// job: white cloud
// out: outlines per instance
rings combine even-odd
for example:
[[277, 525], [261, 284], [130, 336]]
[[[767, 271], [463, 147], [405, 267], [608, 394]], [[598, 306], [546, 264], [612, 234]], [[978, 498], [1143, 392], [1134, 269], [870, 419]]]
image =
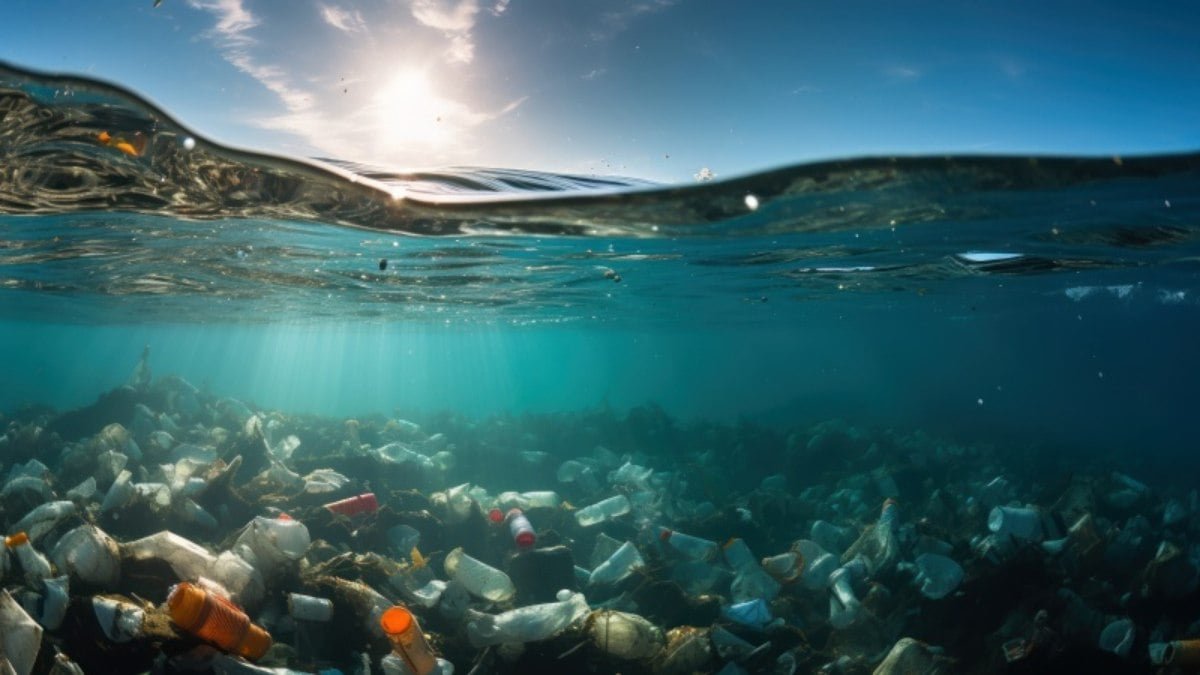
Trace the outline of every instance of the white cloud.
[[606, 73], [606, 69], [602, 68], [596, 68], [598, 69], [593, 69], [587, 73], [581, 76], [581, 79], [586, 80], [594, 80], [602, 76]]
[[[301, 78], [289, 70], [287, 63], [271, 63], [260, 56], [288, 52], [278, 44], [263, 44], [253, 31], [262, 21], [244, 6], [244, 0], [188, 0], [190, 6], [214, 16], [215, 26], [203, 34], [213, 42], [224, 60], [276, 96], [282, 109], [274, 114], [251, 116], [247, 121], [256, 127], [294, 135], [310, 148], [330, 157], [395, 166], [406, 163], [416, 165], [472, 162], [477, 144], [469, 141], [475, 127], [515, 111], [526, 99], [522, 96], [494, 110], [478, 110], [464, 102], [447, 97], [430, 87], [415, 100], [390, 102], [377, 95], [366, 104], [351, 107], [341, 98], [321, 94], [323, 78], [306, 72]], [[476, 1], [442, 2], [435, 0], [413, 0], [413, 15], [424, 24], [442, 31], [449, 37], [451, 61], [468, 62], [473, 58], [474, 45], [470, 34], [479, 7]], [[358, 11], [351, 12], [332, 5], [318, 5], [323, 19], [337, 29], [349, 32], [365, 30], [367, 23]], [[397, 114], [408, 115], [407, 124], [398, 124]], [[430, 114], [414, 116], [413, 108]]]
[[490, 10], [493, 15], [498, 16], [502, 15], [506, 10], [509, 4], [510, 4], [510, 0], [497, 0], [497, 1]]
[[445, 55], [451, 63], [470, 63], [474, 56], [474, 43], [471, 33], [474, 27], [480, 8], [478, 0], [412, 0], [411, 9], [412, 16], [423, 25], [442, 31], [451, 43]]
[[678, 0], [638, 0], [628, 4], [623, 8], [605, 13], [600, 18], [600, 27], [590, 33], [594, 41], [602, 41], [607, 40], [626, 30], [635, 19], [641, 16], [659, 12], [678, 4]]
[[366, 23], [358, 9], [352, 12], [335, 5], [317, 4], [322, 18], [327, 24], [344, 32], [361, 32], [366, 30]]
[[884, 75], [894, 80], [914, 80], [920, 78], [922, 74], [920, 70], [910, 66], [897, 64], [885, 67], [883, 70]]

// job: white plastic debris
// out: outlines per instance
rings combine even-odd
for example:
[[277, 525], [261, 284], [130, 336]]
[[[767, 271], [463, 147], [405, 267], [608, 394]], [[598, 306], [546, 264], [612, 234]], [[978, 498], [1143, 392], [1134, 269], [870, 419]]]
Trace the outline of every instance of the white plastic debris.
[[503, 572], [464, 553], [460, 546], [449, 553], [444, 562], [444, 568], [447, 575], [461, 584], [472, 595], [494, 602], [505, 602], [512, 598], [515, 593], [515, 588], [510, 578]]
[[16, 675], [29, 675], [33, 668], [40, 647], [43, 630], [12, 596], [7, 590], [0, 590], [0, 656], [0, 660], [6, 661]]
[[141, 635], [145, 615], [144, 610], [130, 603], [96, 595], [93, 599], [93, 609], [98, 622], [107, 638], [116, 643], [125, 643]]
[[590, 611], [584, 595], [564, 590], [558, 593], [559, 602], [530, 605], [496, 615], [467, 610], [467, 633], [471, 644], [477, 648], [504, 643], [524, 643], [549, 639]]
[[69, 575], [82, 583], [100, 588], [113, 588], [120, 579], [120, 557], [117, 543], [99, 528], [91, 525], [83, 525], [66, 533], [57, 543], [51, 553], [51, 559], [60, 571]]

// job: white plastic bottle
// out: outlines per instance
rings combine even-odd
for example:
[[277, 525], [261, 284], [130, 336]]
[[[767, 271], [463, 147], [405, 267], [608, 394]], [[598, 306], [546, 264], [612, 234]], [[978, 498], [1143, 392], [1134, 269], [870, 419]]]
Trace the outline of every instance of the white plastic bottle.
[[449, 553], [444, 561], [444, 570], [449, 577], [458, 582], [472, 595], [494, 602], [504, 602], [515, 596], [515, 588], [510, 578], [503, 572], [464, 553], [460, 546]]
[[583, 594], [563, 590], [558, 593], [559, 602], [530, 605], [494, 615], [468, 610], [467, 633], [471, 644], [476, 648], [505, 643], [525, 643], [548, 639], [567, 627], [577, 619], [587, 614], [590, 609]]
[[627, 497], [623, 495], [616, 495], [578, 510], [575, 515], [578, 524], [584, 527], [589, 527], [623, 515], [629, 513], [631, 509], [631, 505]]

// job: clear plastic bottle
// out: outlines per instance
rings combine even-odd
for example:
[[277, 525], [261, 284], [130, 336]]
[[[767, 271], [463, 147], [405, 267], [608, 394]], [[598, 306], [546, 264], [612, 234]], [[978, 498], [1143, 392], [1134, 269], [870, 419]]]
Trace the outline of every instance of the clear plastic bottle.
[[515, 588], [510, 578], [503, 572], [480, 561], [464, 553], [461, 546], [450, 552], [445, 559], [444, 568], [447, 575], [452, 579], [458, 582], [472, 595], [494, 602], [504, 602], [510, 600], [515, 593]]
[[631, 542], [626, 541], [607, 559], [595, 568], [589, 576], [589, 584], [599, 585], [616, 583], [627, 577], [636, 570], [644, 567], [645, 563], [636, 546]]
[[579, 526], [589, 527], [626, 514], [630, 512], [631, 505], [627, 497], [623, 495], [616, 495], [578, 510], [574, 513]]
[[799, 579], [804, 569], [804, 557], [794, 551], [790, 551], [765, 558], [761, 562], [764, 569], [782, 584], [790, 584]]
[[720, 547], [716, 542], [671, 530], [662, 527], [659, 531], [659, 537], [662, 542], [675, 551], [693, 560], [706, 562], [715, 560], [720, 552]]
[[302, 523], [285, 515], [275, 518], [255, 517], [246, 525], [235, 544], [235, 551], [258, 569], [262, 574], [270, 576], [277, 570], [288, 564], [293, 563], [303, 557], [311, 542], [308, 530]]
[[861, 605], [854, 591], [852, 583], [854, 574], [844, 566], [835, 570], [829, 577], [830, 598], [829, 603], [830, 610], [829, 615], [830, 624], [836, 629], [843, 629], [849, 627], [857, 618], [861, 610]]
[[33, 548], [26, 533], [20, 532], [6, 538], [6, 545], [15, 554], [28, 582], [33, 585], [52, 576], [51, 565], [45, 556]]
[[406, 607], [394, 606], [383, 612], [380, 618], [380, 625], [385, 635], [393, 645], [393, 652], [402, 659], [413, 675], [428, 675], [438, 669], [438, 661], [415, 617]]
[[477, 648], [506, 643], [525, 643], [548, 639], [588, 613], [589, 609], [585, 596], [565, 590], [558, 593], [559, 602], [530, 605], [494, 615], [468, 610], [467, 633], [471, 644]]

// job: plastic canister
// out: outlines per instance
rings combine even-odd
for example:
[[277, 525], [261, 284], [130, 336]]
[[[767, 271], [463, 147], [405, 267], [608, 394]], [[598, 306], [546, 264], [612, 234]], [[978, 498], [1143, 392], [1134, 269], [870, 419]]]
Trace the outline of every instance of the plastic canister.
[[166, 601], [172, 621], [188, 632], [209, 642], [226, 651], [235, 653], [252, 661], [261, 658], [271, 646], [271, 637], [264, 629], [251, 623], [247, 614], [227, 600], [188, 582], [182, 582], [172, 589]]
[[514, 542], [518, 547], [523, 549], [533, 547], [536, 541], [536, 535], [529, 520], [519, 508], [512, 508], [507, 514], [505, 518]]
[[380, 618], [380, 625], [384, 633], [392, 644], [395, 653], [403, 659], [414, 675], [430, 675], [438, 666], [437, 660], [415, 617], [406, 607], [394, 606], [383, 612]]

